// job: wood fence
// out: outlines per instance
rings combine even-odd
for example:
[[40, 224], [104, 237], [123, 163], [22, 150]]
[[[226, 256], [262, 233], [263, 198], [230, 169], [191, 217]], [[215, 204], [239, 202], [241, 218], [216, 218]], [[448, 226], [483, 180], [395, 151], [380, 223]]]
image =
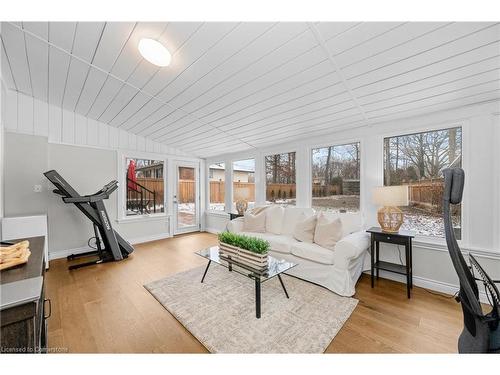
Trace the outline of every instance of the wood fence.
[[442, 208], [442, 200], [444, 188], [444, 179], [433, 179], [431, 180], [422, 180], [417, 182], [413, 182], [408, 184], [410, 205], [423, 207], [424, 208], [429, 208], [438, 212], [441, 212]]
[[324, 197], [333, 195], [337, 195], [341, 193], [341, 187], [338, 185], [326, 185], [328, 186], [313, 185], [312, 190], [312, 196], [315, 197]]
[[267, 184], [266, 189], [266, 200], [271, 201], [278, 199], [288, 199], [296, 197], [296, 184]]
[[147, 189], [156, 193], [155, 204], [161, 206], [162, 206], [164, 202], [164, 181], [163, 179], [138, 177], [136, 180], [138, 184], [142, 185], [143, 186]]
[[225, 195], [225, 181], [210, 181], [210, 203], [224, 203]]
[[196, 191], [195, 186], [195, 181], [193, 180], [179, 180], [177, 196], [177, 201], [180, 203], [193, 203], [195, 200], [195, 195]]

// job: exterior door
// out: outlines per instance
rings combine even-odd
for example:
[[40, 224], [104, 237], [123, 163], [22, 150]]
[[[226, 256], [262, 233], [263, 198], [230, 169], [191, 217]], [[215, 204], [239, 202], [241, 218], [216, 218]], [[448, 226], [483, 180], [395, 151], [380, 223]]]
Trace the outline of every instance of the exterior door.
[[181, 162], [177, 162], [175, 167], [176, 169], [176, 181], [173, 199], [174, 203], [174, 234], [178, 234], [197, 231], [200, 231], [199, 207], [200, 203], [199, 182], [199, 165], [195, 163]]

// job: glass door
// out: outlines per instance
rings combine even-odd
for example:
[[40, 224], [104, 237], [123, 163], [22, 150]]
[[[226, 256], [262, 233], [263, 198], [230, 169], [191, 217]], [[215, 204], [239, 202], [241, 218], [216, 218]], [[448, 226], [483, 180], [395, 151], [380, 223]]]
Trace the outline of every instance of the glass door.
[[174, 193], [174, 234], [178, 234], [200, 230], [199, 222], [199, 183], [198, 164], [182, 162], [176, 162], [176, 168], [177, 176], [175, 192]]

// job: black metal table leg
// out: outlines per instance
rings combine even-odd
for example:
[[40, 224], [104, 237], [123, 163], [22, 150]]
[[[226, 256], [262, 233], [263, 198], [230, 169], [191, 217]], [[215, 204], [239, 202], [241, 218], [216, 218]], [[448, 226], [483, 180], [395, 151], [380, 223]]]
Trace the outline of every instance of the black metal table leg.
[[285, 294], [288, 299], [289, 299], [289, 296], [286, 289], [284, 284], [280, 275], [278, 273], [278, 278], [280, 282]]
[[374, 255], [375, 250], [374, 243], [374, 237], [372, 233], [371, 238], [371, 246], [370, 250], [371, 258], [371, 287], [374, 288], [374, 259], [375, 253]]
[[410, 278], [411, 280], [410, 267], [410, 253], [409, 248], [410, 250], [409, 243], [408, 241], [405, 246], [405, 253], [406, 257], [405, 257], [406, 264], [406, 268], [407, 288], [407, 297], [409, 298], [411, 297], [410, 292], [411, 287], [411, 283]]
[[201, 280], [201, 282], [202, 284], [204, 280], [208, 270], [211, 263], [211, 260], [209, 260], [205, 270], [203, 276]]
[[255, 292], [256, 302], [256, 318], [259, 319], [260, 319], [261, 315], [261, 283], [260, 278], [256, 277], [255, 280]]
[[[375, 261], [378, 265], [379, 260], [379, 256], [380, 244], [378, 240], [376, 243], [376, 256]], [[376, 272], [376, 278], [378, 281], [379, 277], [379, 270], [377, 267]]]
[[409, 242], [409, 251], [410, 269], [410, 287], [412, 290], [413, 286], [413, 273], [412, 256], [412, 240], [410, 237]]

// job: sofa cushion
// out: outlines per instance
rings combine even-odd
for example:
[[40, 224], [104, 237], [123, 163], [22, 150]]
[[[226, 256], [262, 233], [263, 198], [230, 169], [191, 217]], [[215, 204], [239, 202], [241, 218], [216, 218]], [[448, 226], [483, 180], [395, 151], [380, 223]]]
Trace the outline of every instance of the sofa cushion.
[[252, 213], [247, 212], [244, 216], [244, 221], [243, 230], [246, 232], [260, 232], [262, 233], [266, 231], [266, 213], [262, 212], [256, 215], [250, 214]]
[[307, 217], [305, 213], [302, 213], [297, 223], [296, 223], [293, 235], [294, 238], [299, 241], [312, 243], [313, 241], [316, 225], [317, 219], [315, 215]]
[[337, 243], [341, 239], [343, 235], [342, 228], [342, 223], [340, 218], [330, 220], [322, 213], [318, 214], [317, 224], [314, 233], [314, 243], [326, 248], [332, 250], [334, 249]]
[[296, 256], [305, 259], [318, 263], [330, 265], [334, 264], [334, 251], [325, 248], [313, 243], [297, 242], [291, 246], [291, 253]]
[[282, 226], [283, 226], [284, 208], [278, 205], [272, 205], [265, 210], [266, 214], [266, 232], [276, 234], [281, 234]]
[[337, 218], [340, 218], [342, 225], [342, 238], [350, 234], [361, 230], [363, 225], [362, 215], [359, 213], [344, 213], [328, 212], [324, 212], [325, 217], [331, 221]]
[[290, 253], [292, 245], [298, 242], [289, 236], [277, 235], [269, 233], [240, 232], [241, 234], [246, 235], [251, 237], [255, 237], [260, 238], [269, 242], [271, 247], [271, 250], [279, 253], [288, 254]]
[[281, 233], [287, 235], [292, 236], [295, 228], [296, 223], [298, 222], [301, 215], [303, 213], [308, 217], [313, 216], [315, 212], [312, 208], [287, 207], [284, 211], [283, 223]]

